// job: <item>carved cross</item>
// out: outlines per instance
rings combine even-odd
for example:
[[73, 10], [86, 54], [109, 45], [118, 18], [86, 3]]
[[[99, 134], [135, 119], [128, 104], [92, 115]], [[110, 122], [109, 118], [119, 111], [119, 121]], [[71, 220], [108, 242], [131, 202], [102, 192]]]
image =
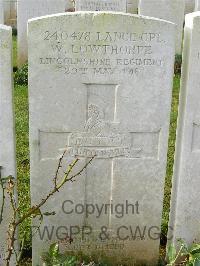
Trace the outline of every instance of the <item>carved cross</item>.
[[[87, 95], [86, 118], [84, 130], [81, 132], [64, 132], [43, 130], [39, 132], [40, 138], [40, 160], [47, 160], [54, 159], [62, 153], [64, 149], [69, 148], [69, 155], [87, 160], [95, 155], [95, 159], [91, 166], [86, 169], [85, 199], [85, 203], [90, 203], [109, 204], [112, 200], [112, 188], [115, 176], [115, 166], [116, 160], [132, 160], [138, 158], [158, 158], [158, 149], [160, 129], [156, 129], [148, 132], [127, 132], [127, 130], [121, 127], [121, 121], [117, 120], [118, 98], [118, 91], [120, 86], [116, 84], [89, 84], [84, 84], [87, 91]], [[85, 217], [85, 224], [96, 226], [104, 224], [111, 227], [111, 215], [107, 217], [101, 217], [94, 222], [94, 218]], [[49, 143], [57, 145], [54, 149], [49, 150]]]

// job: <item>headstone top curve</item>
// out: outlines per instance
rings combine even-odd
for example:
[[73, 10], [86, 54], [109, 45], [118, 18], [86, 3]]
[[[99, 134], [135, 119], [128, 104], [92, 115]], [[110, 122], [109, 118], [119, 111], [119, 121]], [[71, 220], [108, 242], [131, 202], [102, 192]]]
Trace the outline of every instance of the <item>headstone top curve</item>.
[[68, 17], [77, 17], [93, 15], [95, 17], [100, 16], [103, 14], [108, 16], [108, 15], [116, 17], [116, 16], [120, 15], [124, 17], [128, 17], [133, 18], [140, 20], [143, 19], [146, 21], [152, 21], [159, 22], [164, 24], [173, 25], [175, 28], [175, 23], [166, 20], [153, 17], [140, 15], [128, 13], [119, 12], [107, 11], [77, 11], [75, 12], [70, 12], [60, 13], [49, 15], [42, 16], [34, 18], [28, 20], [28, 24], [47, 19], [51, 18]]
[[5, 24], [0, 24], [0, 29], [3, 30], [12, 31], [12, 27], [4, 25]]

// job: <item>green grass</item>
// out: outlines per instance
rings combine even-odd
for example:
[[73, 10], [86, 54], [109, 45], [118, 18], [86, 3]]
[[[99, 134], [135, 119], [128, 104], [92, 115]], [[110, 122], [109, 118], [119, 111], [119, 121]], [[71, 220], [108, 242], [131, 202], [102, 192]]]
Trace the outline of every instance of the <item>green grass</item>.
[[[29, 158], [29, 154], [28, 131], [28, 93], [27, 87], [23, 86], [15, 86], [14, 94], [15, 112], [16, 134], [16, 143], [17, 163], [17, 167], [18, 189], [18, 196], [19, 204], [21, 212], [25, 212], [29, 208], [30, 204], [30, 189]], [[30, 219], [20, 226], [20, 234], [21, 239], [26, 232], [26, 236], [25, 247], [29, 249], [31, 245], [30, 228]]]
[[[29, 162], [29, 156], [28, 133], [28, 90], [26, 86], [15, 86], [14, 94], [16, 125], [17, 165], [18, 186], [19, 194], [19, 203], [21, 212], [26, 211], [30, 206], [30, 185]], [[163, 214], [163, 232], [166, 233], [167, 229], [167, 224], [169, 216], [170, 197], [171, 185], [171, 180], [173, 172], [174, 155], [175, 145], [176, 131], [178, 108], [178, 104], [180, 81], [180, 75], [176, 75], [174, 78], [173, 99], [172, 104], [172, 108], [170, 126], [170, 132], [169, 145], [168, 156], [167, 171], [165, 187], [164, 207]], [[20, 227], [20, 238], [23, 238], [25, 232], [26, 234], [25, 249], [30, 251], [31, 246], [30, 219]], [[13, 39], [14, 57], [14, 64], [16, 67], [16, 38], [14, 35]]]
[[169, 217], [170, 202], [171, 190], [171, 182], [173, 173], [174, 155], [175, 150], [176, 132], [177, 125], [178, 107], [179, 100], [180, 80], [180, 75], [176, 75], [174, 78], [173, 90], [172, 99], [172, 103], [170, 121], [170, 130], [168, 146], [167, 170], [166, 174], [165, 185], [164, 199], [163, 210], [163, 220], [162, 224], [163, 228], [163, 233], [166, 234]]
[[[16, 146], [17, 168], [17, 176], [18, 196], [19, 208], [22, 215], [30, 206], [30, 173], [29, 168], [30, 170], [29, 159], [29, 135], [28, 137], [29, 132], [28, 111], [28, 90], [27, 86], [15, 85], [14, 92], [14, 97], [15, 119], [16, 141]], [[30, 253], [31, 247], [31, 231], [30, 227], [31, 223], [30, 219], [23, 223], [20, 227], [19, 234], [21, 240], [25, 237], [25, 244], [24, 248], [26, 252]], [[16, 36], [13, 36], [13, 69], [16, 70], [17, 68], [17, 40]]]

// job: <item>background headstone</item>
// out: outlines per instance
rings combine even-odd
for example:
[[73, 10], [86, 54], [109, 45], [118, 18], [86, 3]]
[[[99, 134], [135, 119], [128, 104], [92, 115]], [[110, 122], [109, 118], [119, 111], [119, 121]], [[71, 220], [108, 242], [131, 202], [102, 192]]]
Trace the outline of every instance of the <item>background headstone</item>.
[[174, 242], [180, 238], [186, 241], [188, 245], [191, 245], [193, 241], [199, 243], [200, 241], [200, 204], [200, 195], [199, 191], [200, 183], [199, 175], [200, 171], [200, 108], [199, 104], [200, 100], [200, 95], [199, 91], [200, 85], [200, 49], [199, 45], [200, 39], [200, 12], [194, 12], [194, 13], [186, 15], [185, 34], [184, 42], [182, 74], [181, 91], [177, 137], [175, 162], [171, 207], [170, 225], [173, 229], [169, 237], [170, 239], [172, 232]]
[[65, 7], [65, 11], [68, 12], [74, 12], [75, 10], [74, 4], [75, 5], [73, 1], [71, 0], [66, 0]]
[[17, 26], [17, 0], [4, 0], [4, 13], [5, 25], [7, 25], [15, 27]]
[[3, 0], [0, 0], [0, 24], [4, 24], [4, 9]]
[[200, 0], [195, 0], [195, 11], [200, 11]]
[[75, 10], [78, 11], [111, 11], [126, 12], [126, 0], [76, 0], [75, 5]]
[[[0, 166], [2, 166], [1, 173], [1, 177], [6, 177], [10, 175], [16, 178], [15, 145], [14, 129], [13, 114], [13, 108], [12, 95], [13, 91], [12, 74], [12, 32], [11, 28], [6, 26], [0, 25], [0, 126]], [[2, 265], [2, 257], [6, 250], [7, 231], [9, 223], [11, 218], [10, 208], [10, 204], [6, 196], [3, 216], [3, 220], [0, 226], [0, 265]], [[0, 209], [2, 206], [2, 200], [3, 192], [0, 186]]]
[[185, 0], [185, 14], [192, 13], [194, 11], [195, 5], [195, 0]]
[[130, 13], [137, 14], [138, 12], [138, 6], [139, 0], [127, 0], [127, 12]]
[[[30, 121], [31, 186], [32, 204], [37, 204], [53, 186], [53, 180], [60, 156], [68, 146], [65, 163], [73, 161], [75, 156], [81, 158], [74, 172], [79, 171], [92, 156], [97, 155], [92, 163], [75, 182], [69, 183], [54, 196], [41, 211], [46, 212], [55, 211], [56, 215], [45, 217], [40, 228], [41, 235], [46, 229], [53, 233], [51, 237], [36, 235], [33, 239], [33, 265], [40, 264], [39, 255], [48, 248], [50, 243], [61, 242], [64, 250], [82, 250], [87, 253], [98, 252], [103, 252], [115, 258], [116, 263], [122, 261], [131, 266], [135, 260], [154, 264], [158, 260], [164, 183], [165, 178], [173, 71], [175, 48], [175, 27], [173, 23], [151, 18], [147, 18], [125, 14], [88, 12], [75, 12], [29, 20], [28, 40], [29, 44], [29, 83]], [[72, 200], [72, 206], [67, 204], [66, 208], [90, 204], [96, 205], [101, 208], [102, 204], [122, 205], [131, 204], [121, 218], [117, 218], [117, 211], [112, 213], [111, 209], [97, 218], [97, 212], [87, 217], [86, 212], [67, 214], [62, 209], [64, 201]], [[83, 230], [86, 224], [94, 233], [81, 241], [81, 234], [69, 236], [69, 229], [75, 226]], [[106, 227], [110, 236], [101, 241], [102, 226]], [[144, 240], [137, 230], [144, 232]], [[134, 232], [131, 236], [131, 227]], [[136, 207], [138, 201], [138, 211]]]
[[27, 25], [28, 19], [41, 16], [52, 14], [65, 12], [66, 8], [66, 5], [67, 1], [65, 0], [18, 0], [17, 5], [17, 17], [18, 39], [18, 66], [20, 66], [26, 62], [27, 60], [28, 55], [27, 46]]
[[185, 1], [181, 0], [140, 0], [139, 5], [139, 14], [141, 15], [159, 18], [160, 19], [162, 19], [173, 22], [177, 25], [176, 38], [176, 52], [177, 54], [181, 54], [182, 50], [182, 37], [183, 29], [184, 19]]

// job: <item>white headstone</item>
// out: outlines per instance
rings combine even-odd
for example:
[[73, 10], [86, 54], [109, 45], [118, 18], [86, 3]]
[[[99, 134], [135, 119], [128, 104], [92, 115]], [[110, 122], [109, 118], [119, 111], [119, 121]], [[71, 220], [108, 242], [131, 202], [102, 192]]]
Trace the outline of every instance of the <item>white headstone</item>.
[[200, 11], [200, 0], [195, 0], [195, 11]]
[[192, 13], [194, 11], [195, 7], [195, 0], [185, 0], [185, 14]]
[[127, 0], [127, 11], [128, 13], [137, 14], [138, 12], [138, 8], [139, 0]]
[[177, 54], [181, 54], [182, 50], [182, 35], [183, 29], [184, 19], [185, 1], [181, 0], [140, 0], [139, 5], [139, 14], [141, 15], [159, 18], [162, 19], [173, 22], [177, 25], [176, 36], [176, 52]]
[[[0, 156], [1, 176], [2, 178], [11, 175], [16, 178], [15, 152], [14, 128], [13, 115], [13, 108], [12, 95], [13, 91], [12, 74], [12, 29], [6, 26], [0, 25], [0, 126], [1, 124], [0, 133]], [[7, 232], [10, 221], [11, 223], [10, 204], [5, 191], [5, 196], [6, 196], [3, 215], [3, 220], [0, 226], [0, 265], [4, 265], [2, 261], [6, 250]], [[3, 200], [3, 191], [0, 185], [0, 209], [1, 211]]]
[[[165, 178], [170, 110], [175, 46], [175, 27], [173, 23], [128, 14], [105, 12], [77, 12], [30, 20], [29, 25], [29, 84], [30, 118], [31, 187], [32, 204], [37, 204], [53, 186], [53, 177], [58, 164], [58, 160], [64, 149], [68, 147], [66, 162], [71, 162], [76, 157], [80, 158], [78, 171], [94, 154], [95, 158], [92, 163], [75, 182], [66, 184], [48, 203], [42, 211], [56, 211], [56, 216], [45, 217], [40, 228], [41, 235], [45, 227], [49, 231], [55, 230], [49, 240], [45, 234], [43, 241], [39, 234], [33, 238], [33, 265], [39, 264], [39, 255], [52, 243], [60, 240], [67, 250], [80, 249], [87, 253], [104, 251], [108, 255], [115, 257], [115, 261], [125, 261], [131, 266], [134, 260], [154, 263], [158, 259], [164, 182]], [[87, 240], [81, 241], [81, 235], [71, 235], [72, 245], [66, 237], [66, 230], [75, 226], [82, 230], [86, 224], [92, 231]], [[96, 213], [87, 217], [86, 212], [67, 214], [69, 209], [77, 207], [77, 212], [86, 204], [93, 204]], [[108, 230], [109, 240], [101, 241], [101, 231], [103, 225]], [[103, 206], [103, 212], [98, 216], [96, 209]], [[145, 239], [139, 239], [139, 230], [145, 234]], [[126, 213], [122, 214], [123, 205]], [[115, 206], [113, 212], [110, 206]]]
[[27, 25], [28, 19], [29, 19], [50, 14], [60, 13], [65, 12], [66, 6], [66, 0], [18, 0], [17, 5], [17, 17], [18, 39], [18, 66], [20, 66], [25, 63], [26, 63], [28, 55], [27, 46]]
[[3, 0], [0, 0], [0, 24], [4, 24], [4, 7]]
[[126, 12], [126, 0], [76, 0], [75, 3], [75, 10], [78, 11], [111, 11]]
[[200, 49], [199, 45], [200, 39], [200, 12], [196, 12], [191, 14], [186, 15], [185, 34], [184, 42], [182, 74], [181, 91], [178, 126], [175, 163], [171, 208], [170, 224], [173, 229], [169, 237], [170, 239], [173, 233], [173, 241], [176, 242], [176, 239], [180, 238], [185, 240], [190, 245], [193, 241], [200, 243], [200, 204], [200, 195], [199, 191], [200, 183], [199, 175], [200, 171], [200, 108], [199, 104], [200, 100], [200, 95], [199, 91], [200, 85]]

